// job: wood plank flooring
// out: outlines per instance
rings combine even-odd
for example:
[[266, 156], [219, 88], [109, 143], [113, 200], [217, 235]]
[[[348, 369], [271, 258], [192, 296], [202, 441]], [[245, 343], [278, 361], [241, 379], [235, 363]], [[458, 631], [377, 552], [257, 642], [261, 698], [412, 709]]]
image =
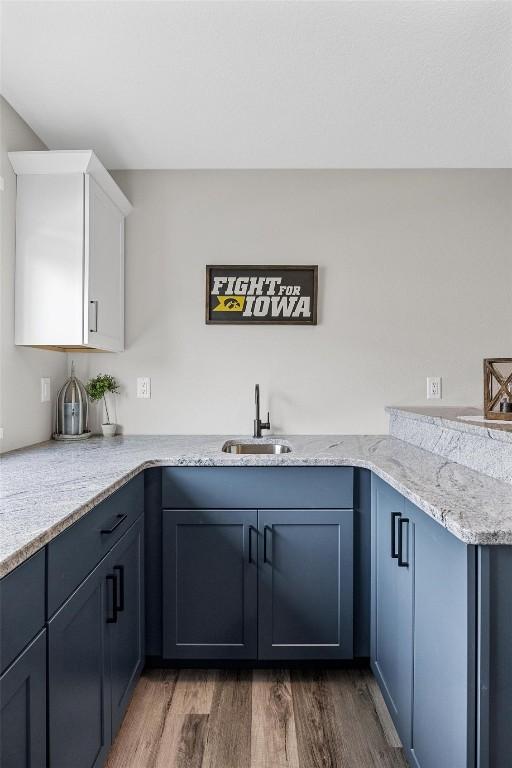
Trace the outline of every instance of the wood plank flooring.
[[377, 685], [370, 671], [365, 669], [321, 670], [284, 669], [216, 670], [146, 670], [139, 682], [108, 760], [107, 768], [408, 768], [399, 740]]

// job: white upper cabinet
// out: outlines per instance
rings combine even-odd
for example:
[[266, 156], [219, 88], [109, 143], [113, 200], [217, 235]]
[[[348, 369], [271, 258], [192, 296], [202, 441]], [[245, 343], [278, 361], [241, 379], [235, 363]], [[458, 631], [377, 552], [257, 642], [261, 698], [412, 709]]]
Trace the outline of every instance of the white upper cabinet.
[[133, 207], [92, 151], [28, 151], [8, 153], [17, 178], [15, 307], [15, 343], [20, 345], [90, 350], [122, 351], [124, 347], [124, 219]]

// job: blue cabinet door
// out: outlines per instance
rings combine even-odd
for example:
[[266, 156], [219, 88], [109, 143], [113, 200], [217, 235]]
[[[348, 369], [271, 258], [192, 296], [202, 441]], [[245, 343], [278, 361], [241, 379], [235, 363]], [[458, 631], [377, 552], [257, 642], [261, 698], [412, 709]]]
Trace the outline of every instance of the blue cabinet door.
[[46, 632], [44, 629], [17, 659], [7, 669], [0, 678], [0, 765], [4, 768], [19, 768], [24, 767], [45, 768], [46, 763]]
[[371, 664], [404, 747], [410, 747], [411, 737], [413, 679], [413, 627], [414, 541], [414, 521], [405, 514], [405, 499], [377, 477], [373, 481], [372, 528], [372, 607]]
[[[466, 545], [423, 512], [406, 501], [405, 514], [414, 521], [415, 535], [415, 600], [413, 734], [411, 756], [417, 768], [438, 768], [443, 765], [452, 768], [466, 768], [474, 765], [475, 724], [475, 672], [476, 552], [474, 547]], [[505, 764], [510, 765], [510, 753]]]
[[110, 715], [110, 686], [108, 654], [107, 621], [113, 617], [113, 579], [107, 580], [106, 564], [104, 560], [89, 576], [51, 619], [48, 626], [49, 759], [51, 768], [98, 768], [103, 765], [111, 740]]
[[210, 659], [255, 659], [257, 654], [257, 514], [255, 510], [163, 510], [163, 654], [165, 658]]
[[108, 625], [109, 634], [111, 707], [112, 717], [112, 740], [120, 725], [132, 692], [144, 665], [144, 537], [143, 518], [141, 517], [114, 548], [109, 556], [107, 568], [108, 572], [114, 576], [113, 582], [116, 600], [115, 620]]
[[292, 510], [259, 510], [259, 659], [344, 659], [353, 657], [353, 510]]

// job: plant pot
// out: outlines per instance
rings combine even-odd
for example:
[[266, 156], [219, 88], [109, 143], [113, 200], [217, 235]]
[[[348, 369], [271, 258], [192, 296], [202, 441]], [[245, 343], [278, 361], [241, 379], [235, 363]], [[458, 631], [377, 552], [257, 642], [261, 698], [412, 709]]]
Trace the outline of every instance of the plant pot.
[[108, 423], [110, 424], [102, 424], [101, 426], [104, 438], [105, 437], [113, 437], [116, 433], [117, 426], [116, 424], [112, 424]]

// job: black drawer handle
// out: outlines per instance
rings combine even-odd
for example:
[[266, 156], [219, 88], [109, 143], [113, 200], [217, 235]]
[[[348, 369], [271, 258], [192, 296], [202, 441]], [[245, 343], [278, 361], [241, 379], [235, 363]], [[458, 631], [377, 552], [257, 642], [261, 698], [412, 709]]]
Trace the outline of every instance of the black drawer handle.
[[124, 521], [129, 516], [126, 514], [117, 514], [114, 522], [110, 528], [101, 529], [101, 534], [110, 534], [116, 530]]
[[267, 556], [267, 531], [269, 531], [272, 535], [272, 527], [267, 525], [264, 526], [263, 535], [263, 562], [266, 563], [271, 563], [271, 558], [270, 560]]
[[116, 612], [120, 612], [124, 611], [125, 605], [125, 588], [124, 569], [124, 565], [115, 565], [113, 571], [119, 575], [119, 591], [116, 590]]
[[397, 512], [393, 512], [391, 515], [391, 557], [395, 559], [399, 558], [399, 554], [396, 550], [396, 519], [401, 517], [401, 513]]
[[401, 567], [409, 567], [409, 562], [403, 558], [403, 545], [404, 541], [403, 532], [403, 527], [405, 523], [408, 530], [409, 524], [409, 518], [402, 518], [399, 520], [398, 533], [398, 551], [399, 549], [398, 566]]
[[[108, 574], [106, 577], [107, 586], [111, 581], [112, 585], [112, 589], [111, 593], [112, 597], [112, 616], [107, 616], [106, 620], [108, 624], [117, 623], [117, 615], [118, 611], [117, 606], [117, 578], [115, 574]], [[107, 587], [107, 602], [109, 599], [109, 591]]]

